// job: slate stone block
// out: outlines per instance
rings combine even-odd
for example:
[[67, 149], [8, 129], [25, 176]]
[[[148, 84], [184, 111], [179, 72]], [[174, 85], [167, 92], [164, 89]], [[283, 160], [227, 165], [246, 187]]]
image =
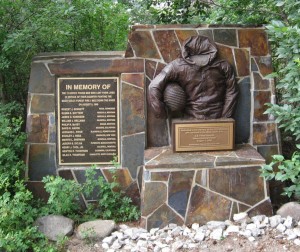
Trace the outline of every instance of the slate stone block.
[[186, 219], [186, 225], [190, 225], [194, 223], [200, 223], [198, 224], [203, 225], [210, 221], [223, 221], [230, 218], [231, 201], [225, 198], [220, 195], [210, 191], [208, 191], [199, 186], [195, 185], [192, 191]]
[[145, 121], [144, 98], [144, 90], [127, 84], [123, 82], [122, 85], [121, 99], [122, 105], [121, 107], [122, 111], [122, 135], [131, 135], [135, 133], [144, 132], [145, 130]]
[[272, 68], [272, 61], [270, 56], [266, 56], [268, 57], [256, 57], [254, 58], [258, 66], [260, 73], [264, 76], [265, 76], [272, 73], [273, 69]]
[[182, 226], [184, 222], [182, 218], [178, 215], [169, 207], [165, 204], [158, 209], [148, 218], [147, 223], [147, 229], [150, 230], [153, 228], [162, 228], [166, 226], [170, 223], [173, 223], [179, 225], [177, 226]]
[[28, 181], [24, 184], [26, 184], [26, 188], [30, 191], [35, 199], [40, 199], [44, 202], [47, 202], [49, 198], [50, 194], [45, 190], [45, 184], [43, 182], [39, 181]]
[[126, 136], [122, 137], [122, 147], [121, 145], [122, 152], [121, 159], [122, 157], [122, 162], [123, 167], [127, 167], [129, 170], [131, 174], [132, 178], [136, 178], [138, 165], [139, 166], [143, 165], [144, 161], [145, 138], [145, 133], [140, 133], [142, 134], [137, 134], [129, 136]]
[[233, 55], [232, 49], [229, 47], [218, 44], [217, 45], [218, 53], [218, 57], [219, 59], [223, 59], [229, 62], [234, 69], [236, 73], [236, 67]]
[[279, 153], [278, 148], [278, 146], [276, 145], [269, 145], [265, 146], [259, 146], [258, 145], [257, 150], [265, 159], [267, 164], [271, 162], [272, 160], [272, 156], [277, 154]]
[[142, 209], [141, 207], [142, 216], [147, 216], [153, 213], [157, 208], [167, 202], [167, 187], [165, 183], [159, 182], [148, 182], [150, 183], [145, 183], [144, 188], [144, 190], [142, 196]]
[[144, 72], [144, 59], [119, 58], [121, 59], [115, 58], [117, 59], [106, 59], [88, 60], [84, 61], [75, 59], [64, 62], [58, 63], [49, 63], [49, 68], [52, 74], [59, 75], [72, 75], [79, 74], [77, 75], [86, 74], [109, 74], [111, 75], [115, 74], [128, 73], [128, 72], [133, 73], [139, 73]]
[[[73, 170], [75, 176], [78, 183], [80, 183], [82, 185], [86, 182], [86, 178], [85, 173], [86, 173], [86, 169], [82, 169], [84, 170]], [[99, 188], [95, 188], [91, 194], [92, 195], [86, 196], [88, 195], [84, 195], [86, 200], [98, 200]], [[94, 177], [96, 180], [101, 176], [103, 177], [103, 175], [100, 169], [96, 169], [96, 173]]]
[[113, 182], [117, 182], [122, 190], [125, 190], [133, 181], [127, 168], [115, 168], [111, 169], [102, 169], [102, 172], [106, 178], [108, 182], [112, 183]]
[[31, 146], [30, 144], [28, 165], [29, 169], [28, 172], [29, 180], [34, 181], [41, 181], [44, 176], [51, 175], [56, 175], [56, 162], [55, 153], [56, 155], [55, 145], [45, 144], [32, 144]]
[[55, 97], [52, 95], [32, 95], [31, 106], [31, 113], [37, 113], [35, 114], [46, 113], [54, 113], [55, 111]]
[[170, 172], [151, 172], [151, 181], [168, 181], [169, 179]]
[[185, 216], [188, 201], [190, 193], [193, 180], [194, 172], [195, 171], [180, 171], [178, 172], [171, 172], [170, 174], [168, 198], [168, 204], [175, 210], [184, 218]]
[[264, 187], [264, 180], [260, 176], [260, 171], [259, 173], [260, 166], [255, 167], [231, 168], [227, 168], [213, 169], [209, 170], [209, 185], [210, 189], [216, 192], [227, 196], [237, 200], [246, 204], [253, 205], [259, 202], [265, 198]]
[[240, 77], [248, 76], [250, 75], [250, 71], [249, 66], [250, 68], [250, 61], [249, 63], [250, 58], [249, 55], [249, 51], [245, 49], [234, 49], [234, 53], [237, 67], [237, 75]]
[[198, 34], [204, 36], [208, 37], [209, 38], [212, 40], [213, 40], [213, 33], [211, 29], [205, 29], [201, 30], [198, 30]]
[[194, 36], [198, 35], [196, 30], [175, 30], [175, 32], [179, 41], [181, 46], [182, 46], [184, 41], [192, 36]]
[[266, 104], [271, 102], [271, 92], [269, 91], [255, 91], [253, 92], [254, 106], [254, 116], [253, 120], [257, 122], [258, 121], [268, 121], [269, 117], [269, 115], [264, 113], [267, 109], [268, 108]]
[[134, 31], [129, 34], [129, 39], [131, 46], [135, 53], [136, 57], [161, 59], [160, 58], [160, 56], [156, 48], [155, 43], [151, 36], [150, 31]]
[[[164, 61], [168, 63], [175, 59], [181, 55], [181, 49], [175, 33], [173, 30], [154, 30], [153, 33], [156, 43], [162, 56]], [[172, 48], [172, 50], [169, 49]]]
[[149, 79], [153, 79], [154, 77], [154, 76], [156, 69], [157, 62], [149, 60], [145, 60], [145, 71], [146, 75]]
[[251, 107], [250, 78], [245, 78], [238, 83], [239, 93], [238, 100], [235, 112], [233, 117], [235, 120], [235, 143], [239, 144], [240, 143], [248, 143], [250, 135], [250, 117]]
[[254, 85], [254, 89], [257, 90], [266, 90], [270, 88], [270, 84], [269, 80], [265, 79], [262, 79], [262, 78], [259, 73], [253, 72]]
[[133, 85], [142, 89], [144, 89], [145, 84], [144, 83], [144, 73], [126, 73], [121, 75], [121, 81], [132, 84]]
[[72, 174], [71, 170], [58, 170], [58, 175], [63, 178], [67, 180], [74, 180], [73, 174]]
[[55, 76], [52, 76], [49, 72], [44, 63], [40, 63], [34, 62], [31, 65], [31, 71], [28, 89], [29, 94], [30, 93], [37, 93], [50, 94], [54, 94], [55, 90]]
[[27, 120], [26, 126], [27, 138], [27, 142], [34, 143], [47, 143], [48, 141], [48, 125], [49, 127], [48, 115], [28, 115]]
[[125, 58], [129, 58], [134, 57], [134, 53], [132, 48], [129, 42], [128, 41], [127, 46], [125, 53]]
[[198, 170], [196, 175], [195, 182], [200, 185], [204, 187], [207, 187], [208, 181], [208, 170], [206, 169], [200, 169], [202, 170]]
[[271, 216], [273, 215], [273, 211], [271, 201], [268, 197], [266, 200], [265, 200], [255, 207], [249, 210], [248, 213], [249, 217], [252, 217], [258, 215], [262, 215]]
[[250, 47], [251, 49], [251, 55], [256, 56], [264, 56], [268, 54], [269, 53], [268, 48], [267, 36], [264, 30], [262, 29], [239, 29], [238, 32], [239, 44], [241, 48]]
[[276, 128], [276, 124], [274, 123], [256, 123], [258, 124], [253, 124], [253, 144], [256, 145], [268, 145], [277, 144]]
[[236, 29], [215, 29], [213, 30], [215, 42], [230, 46], [237, 46], [237, 42]]
[[141, 199], [139, 190], [137, 182], [136, 181], [134, 182], [128, 186], [126, 190], [125, 191], [125, 195], [131, 199], [132, 200], [132, 204], [138, 207], [139, 209], [141, 205]]

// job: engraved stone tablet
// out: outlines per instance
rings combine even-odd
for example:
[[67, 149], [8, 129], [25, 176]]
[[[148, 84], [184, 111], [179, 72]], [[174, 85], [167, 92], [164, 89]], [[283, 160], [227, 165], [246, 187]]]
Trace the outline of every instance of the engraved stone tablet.
[[69, 78], [58, 78], [57, 83], [57, 115], [58, 121], [57, 125], [58, 141], [58, 161], [59, 165], [72, 165], [109, 164], [116, 155], [118, 161], [120, 160], [119, 131], [119, 81], [117, 77], [108, 77], [106, 78], [92, 77], [79, 78], [71, 77]]
[[219, 119], [217, 120], [191, 120], [189, 121], [175, 120], [172, 122], [173, 134], [173, 148], [175, 152], [192, 151], [201, 151], [224, 150], [232, 150], [234, 147], [234, 119]]

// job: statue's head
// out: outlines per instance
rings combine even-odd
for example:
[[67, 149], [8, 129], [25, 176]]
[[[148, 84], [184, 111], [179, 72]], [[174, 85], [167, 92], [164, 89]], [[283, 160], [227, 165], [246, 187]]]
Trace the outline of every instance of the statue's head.
[[193, 36], [189, 38], [184, 42], [182, 52], [182, 57], [187, 63], [191, 64], [195, 64], [200, 66], [204, 66], [209, 64], [216, 58], [217, 54], [217, 47], [215, 43], [211, 41], [208, 37], [197, 35], [199, 36]]

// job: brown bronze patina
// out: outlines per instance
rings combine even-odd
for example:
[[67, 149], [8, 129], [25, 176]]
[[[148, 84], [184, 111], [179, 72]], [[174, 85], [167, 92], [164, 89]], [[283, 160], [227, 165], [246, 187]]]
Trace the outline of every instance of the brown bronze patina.
[[204, 36], [192, 36], [183, 43], [182, 56], [171, 62], [154, 78], [150, 84], [148, 92], [149, 96], [148, 98], [151, 105], [157, 118], [167, 118], [166, 107], [163, 98], [164, 91], [168, 83], [175, 82], [179, 84], [186, 93], [186, 101], [183, 113], [185, 118], [204, 119], [231, 118], [233, 114], [236, 105], [238, 92], [233, 69], [231, 65], [226, 60], [217, 60], [217, 47], [210, 39]]

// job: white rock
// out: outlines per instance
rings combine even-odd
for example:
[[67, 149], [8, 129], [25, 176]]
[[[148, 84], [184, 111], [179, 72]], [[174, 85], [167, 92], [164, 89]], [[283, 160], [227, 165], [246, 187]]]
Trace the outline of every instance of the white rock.
[[286, 226], [281, 223], [280, 222], [276, 228], [279, 232], [283, 233], [286, 229]]
[[198, 242], [200, 242], [204, 240], [205, 238], [205, 233], [201, 232], [203, 231], [200, 231], [196, 232], [196, 233], [193, 239]]
[[210, 234], [210, 238], [216, 240], [221, 240], [223, 235], [223, 229], [221, 228], [217, 228], [213, 230]]
[[107, 236], [109, 237], [105, 237], [102, 241], [103, 243], [107, 243], [109, 246], [113, 243], [116, 238], [113, 236]]
[[299, 237], [300, 237], [300, 227], [295, 227], [297, 228], [293, 228], [293, 232]]
[[281, 223], [279, 224], [277, 224], [279, 225], [275, 228], [282, 233], [286, 230], [286, 226]]
[[240, 229], [240, 227], [235, 225], [230, 225], [232, 226], [228, 226], [226, 230], [224, 232], [224, 236], [227, 236], [231, 233], [238, 233]]
[[112, 249], [119, 249], [123, 246], [122, 245], [118, 240], [115, 240], [112, 245], [111, 248]]
[[198, 244], [194, 243], [188, 243], [188, 248], [191, 249], [199, 247], [198, 246]]
[[171, 235], [174, 237], [176, 237], [182, 234], [182, 228], [178, 226], [179, 227], [175, 227], [171, 232]]
[[270, 226], [273, 228], [276, 228], [278, 225], [279, 224], [281, 223], [282, 219], [280, 215], [274, 215], [276, 216], [269, 217]]
[[149, 233], [152, 235], [153, 235], [160, 229], [158, 228], [152, 228]]
[[111, 234], [113, 237], [119, 238], [117, 239], [122, 240], [124, 236], [124, 234], [122, 232], [116, 231]]
[[245, 237], [250, 237], [252, 234], [251, 230], [243, 230], [239, 232], [239, 234]]
[[295, 245], [300, 246], [300, 239], [295, 239], [294, 242], [294, 244], [297, 244]]
[[186, 236], [190, 236], [188, 235], [192, 232], [188, 227], [185, 227], [184, 231], [183, 229], [183, 235]]
[[141, 233], [138, 238], [139, 239], [148, 240], [149, 239], [151, 235], [148, 233]]
[[221, 221], [209, 221], [208, 223], [207, 221], [206, 227], [207, 225], [208, 229], [212, 230], [221, 228], [223, 231], [226, 227], [226, 226], [225, 222]]
[[106, 243], [102, 243], [102, 248], [106, 250], [109, 249], [109, 245]]
[[297, 236], [293, 231], [292, 229], [288, 229], [285, 231], [285, 235], [289, 236], [287, 238], [287, 240], [292, 240], [296, 238], [297, 238]]
[[193, 223], [191, 228], [194, 230], [197, 230], [198, 229], [200, 225], [197, 223]]
[[184, 243], [181, 241], [175, 241], [172, 245], [172, 250], [175, 251], [179, 250], [183, 247]]
[[286, 219], [283, 224], [288, 228], [293, 228], [295, 225], [295, 223], [292, 217], [291, 216], [287, 216]]
[[248, 219], [248, 214], [246, 212], [242, 212], [240, 213], [234, 214], [233, 219], [235, 222], [242, 222]]
[[260, 235], [260, 231], [258, 227], [255, 225], [257, 224], [251, 223], [246, 226], [246, 230], [250, 230], [252, 235], [252, 236], [256, 237]]
[[249, 236], [251, 237], [248, 237], [248, 240], [251, 242], [255, 241], [255, 238], [253, 236]]
[[169, 236], [165, 238], [166, 243], [168, 244], [174, 241], [175, 240], [171, 237]]
[[169, 247], [165, 247], [161, 249], [161, 252], [170, 252], [171, 251]]
[[173, 229], [177, 227], [178, 225], [174, 223], [170, 223], [170, 225], [169, 223], [167, 227], [170, 229]]
[[259, 215], [251, 217], [252, 222], [255, 223], [259, 222], [260, 223], [264, 220], [266, 216], [264, 215]]

